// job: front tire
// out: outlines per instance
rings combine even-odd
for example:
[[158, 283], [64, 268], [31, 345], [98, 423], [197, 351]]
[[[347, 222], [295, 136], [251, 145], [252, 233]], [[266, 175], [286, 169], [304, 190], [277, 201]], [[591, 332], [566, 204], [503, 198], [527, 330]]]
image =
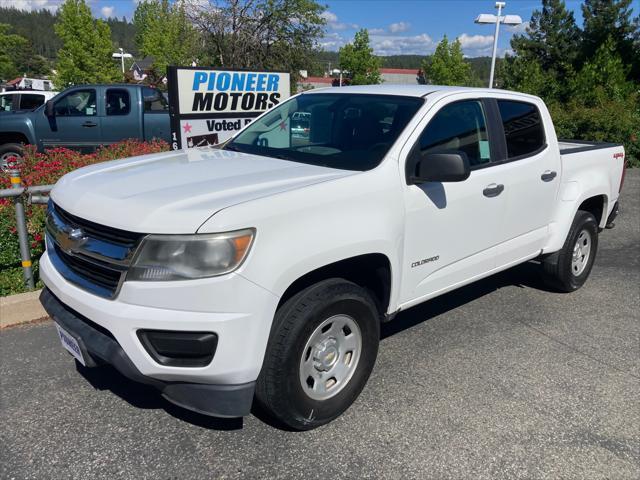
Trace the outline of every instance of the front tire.
[[310, 430], [330, 422], [343, 413], [356, 399], [366, 384], [375, 363], [379, 342], [380, 314], [372, 297], [366, 290], [350, 282], [340, 279], [330, 279], [322, 281], [303, 290], [284, 303], [276, 314], [262, 370], [257, 382], [256, 397], [260, 405], [269, 415], [288, 427], [297, 430]]
[[589, 276], [596, 256], [598, 244], [598, 226], [597, 221], [593, 214], [579, 209], [575, 217], [564, 245], [560, 251], [544, 260], [543, 265], [545, 273], [546, 281], [551, 287], [563, 292], [571, 292], [576, 290], [584, 284]]

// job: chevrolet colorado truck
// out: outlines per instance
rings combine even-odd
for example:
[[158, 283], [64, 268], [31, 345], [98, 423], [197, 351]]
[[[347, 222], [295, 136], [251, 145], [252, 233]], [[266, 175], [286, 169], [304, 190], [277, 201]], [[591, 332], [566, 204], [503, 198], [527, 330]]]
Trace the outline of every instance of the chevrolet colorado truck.
[[[182, 407], [213, 416], [245, 416], [255, 404], [286, 428], [306, 430], [328, 423], [347, 409], [363, 389], [376, 360], [381, 322], [391, 321], [398, 312], [512, 266], [537, 258], [549, 281], [560, 291], [571, 292], [584, 285], [596, 257], [599, 233], [613, 222], [624, 175], [624, 149], [620, 145], [558, 140], [548, 110], [538, 97], [506, 91], [417, 85], [413, 86], [359, 86], [303, 92], [262, 115], [221, 146], [142, 156], [85, 167], [64, 176], [53, 189], [47, 215], [47, 249], [39, 264], [45, 286], [40, 300], [55, 321], [62, 344], [86, 368], [108, 363], [132, 380], [155, 386], [166, 399]], [[305, 136], [294, 130], [305, 117]]]
[[24, 145], [35, 145], [40, 152], [48, 148], [61, 147], [91, 152], [100, 146], [131, 138], [147, 140], [158, 138], [170, 141], [170, 130], [168, 105], [161, 92], [148, 86], [126, 84], [114, 85], [83, 85], [69, 88], [32, 111], [0, 115], [0, 161], [3, 165], [12, 157], [22, 157]]

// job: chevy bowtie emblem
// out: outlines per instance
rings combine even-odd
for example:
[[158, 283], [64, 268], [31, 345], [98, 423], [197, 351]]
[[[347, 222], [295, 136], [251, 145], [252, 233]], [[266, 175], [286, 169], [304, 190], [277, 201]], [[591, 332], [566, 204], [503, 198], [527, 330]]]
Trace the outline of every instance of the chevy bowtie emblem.
[[78, 228], [74, 228], [69, 231], [68, 236], [70, 240], [77, 241], [83, 238], [84, 237], [84, 233], [82, 229]]
[[69, 253], [78, 251], [87, 240], [88, 239], [85, 235], [84, 231], [79, 228], [70, 228], [63, 231], [59, 231], [58, 235], [56, 235], [56, 240], [60, 247], [65, 251]]

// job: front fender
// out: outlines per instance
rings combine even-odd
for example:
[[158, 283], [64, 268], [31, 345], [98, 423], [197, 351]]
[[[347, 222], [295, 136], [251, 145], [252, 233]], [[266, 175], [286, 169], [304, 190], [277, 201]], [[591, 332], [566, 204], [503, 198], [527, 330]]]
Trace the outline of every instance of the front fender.
[[292, 283], [309, 272], [344, 259], [372, 253], [385, 255], [390, 262], [392, 276], [389, 309], [393, 310], [397, 302], [399, 280], [401, 273], [397, 267], [403, 254], [404, 209], [400, 193], [398, 171], [392, 162], [388, 162], [369, 172], [359, 173], [232, 206], [215, 214], [199, 229], [199, 233], [228, 231], [250, 227], [256, 228], [256, 237], [251, 251], [238, 273], [280, 297]]

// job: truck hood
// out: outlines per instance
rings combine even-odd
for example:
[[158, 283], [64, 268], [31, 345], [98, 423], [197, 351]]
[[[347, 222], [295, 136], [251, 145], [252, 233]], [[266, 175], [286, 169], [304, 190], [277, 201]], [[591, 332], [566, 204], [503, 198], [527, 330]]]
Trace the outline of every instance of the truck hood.
[[195, 233], [204, 222], [218, 211], [236, 204], [350, 175], [355, 172], [310, 165], [272, 158], [215, 149], [202, 148], [135, 157], [85, 167], [64, 176], [52, 190], [51, 197], [56, 204], [73, 215], [104, 225], [130, 231], [145, 233]]

